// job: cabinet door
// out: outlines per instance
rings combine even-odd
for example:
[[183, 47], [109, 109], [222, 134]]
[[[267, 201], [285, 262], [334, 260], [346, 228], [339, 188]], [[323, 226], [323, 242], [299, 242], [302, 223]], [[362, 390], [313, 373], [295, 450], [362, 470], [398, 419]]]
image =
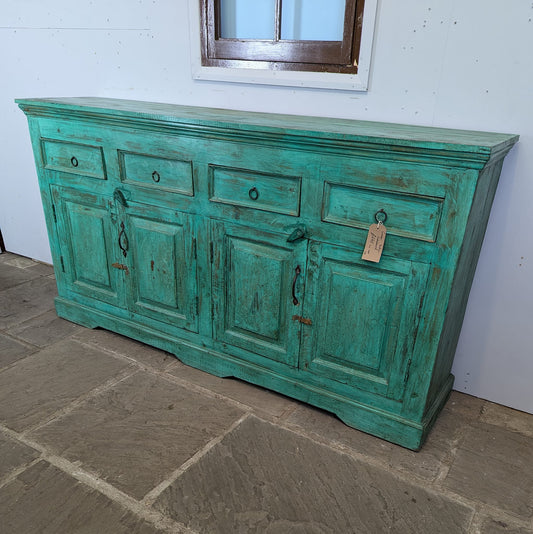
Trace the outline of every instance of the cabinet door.
[[214, 263], [213, 272], [214, 323], [216, 339], [259, 355], [295, 367], [298, 363], [300, 323], [292, 318], [301, 314], [305, 271], [307, 241], [287, 243], [287, 235], [263, 232], [252, 228], [222, 223], [213, 223]]
[[66, 284], [66, 289], [86, 297], [119, 306], [121, 292], [119, 288], [121, 281], [117, 271], [111, 267], [118, 257], [115, 247], [118, 237], [111, 215], [112, 200], [108, 198], [68, 188], [51, 186], [52, 193], [62, 265], [65, 274], [61, 282]]
[[401, 399], [410, 363], [411, 354], [416, 334], [420, 306], [429, 271], [429, 265], [383, 256], [379, 264], [360, 260], [361, 252], [313, 242], [310, 245], [306, 306], [305, 316], [312, 319], [314, 333], [306, 339], [302, 354], [302, 369], [347, 384], [395, 399]]
[[196, 260], [196, 241], [191, 226], [192, 218], [181, 212], [130, 203], [125, 211], [126, 217], [125, 229], [128, 243], [128, 263], [131, 267], [132, 300], [130, 307], [134, 312], [193, 332], [198, 332], [198, 294]]

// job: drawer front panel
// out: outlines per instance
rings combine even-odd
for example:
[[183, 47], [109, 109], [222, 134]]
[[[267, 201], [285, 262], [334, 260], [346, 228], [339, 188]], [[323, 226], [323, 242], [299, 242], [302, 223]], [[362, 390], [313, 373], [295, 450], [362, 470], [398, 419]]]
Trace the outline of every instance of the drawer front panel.
[[375, 217], [376, 213], [381, 210], [386, 214], [386, 227], [388, 233], [431, 242], [436, 241], [444, 198], [426, 197], [377, 190], [326, 182], [324, 188], [322, 221], [366, 230], [371, 224], [376, 222]]
[[121, 171], [121, 179], [123, 182], [175, 193], [190, 196], [194, 196], [192, 162], [182, 160], [158, 157], [135, 153], [119, 152]]
[[44, 165], [46, 169], [71, 173], [98, 179], [105, 180], [106, 176], [102, 147], [93, 146], [74, 143], [43, 139], [41, 142], [43, 159]]
[[260, 210], [294, 216], [299, 216], [300, 210], [300, 201], [301, 181], [300, 177], [260, 173], [256, 171], [210, 165], [209, 174], [210, 201], [246, 207]]

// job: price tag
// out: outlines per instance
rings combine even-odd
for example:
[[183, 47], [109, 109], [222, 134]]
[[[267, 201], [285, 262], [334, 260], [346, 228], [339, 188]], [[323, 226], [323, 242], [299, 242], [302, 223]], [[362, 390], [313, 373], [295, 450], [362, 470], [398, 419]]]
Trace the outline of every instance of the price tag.
[[386, 227], [380, 222], [377, 223], [370, 226], [363, 254], [361, 259], [377, 263], [380, 261], [386, 235]]

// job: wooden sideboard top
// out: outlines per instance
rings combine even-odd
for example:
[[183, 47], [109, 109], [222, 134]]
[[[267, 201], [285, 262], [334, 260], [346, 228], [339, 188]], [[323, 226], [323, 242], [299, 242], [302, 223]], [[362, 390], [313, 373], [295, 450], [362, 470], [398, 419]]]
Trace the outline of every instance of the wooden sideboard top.
[[28, 115], [61, 115], [67, 112], [69, 116], [105, 116], [108, 120], [126, 118], [148, 121], [152, 120], [178, 126], [184, 124], [205, 129], [213, 128], [253, 133], [261, 132], [276, 135], [311, 137], [345, 142], [349, 144], [360, 143], [410, 149], [423, 149], [431, 151], [462, 152], [485, 162], [495, 157], [503, 157], [518, 140], [518, 135], [376, 122], [345, 119], [264, 113], [212, 108], [96, 97], [66, 97], [54, 98], [16, 99], [20, 107]]

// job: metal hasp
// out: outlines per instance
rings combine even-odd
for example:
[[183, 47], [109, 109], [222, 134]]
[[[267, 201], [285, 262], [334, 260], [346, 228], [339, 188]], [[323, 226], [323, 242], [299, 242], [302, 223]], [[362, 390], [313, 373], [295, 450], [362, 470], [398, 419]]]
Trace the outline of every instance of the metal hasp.
[[297, 228], [288, 236], [287, 241], [288, 243], [294, 242], [305, 237], [306, 232], [306, 228], [305, 226], [301, 226]]
[[113, 196], [114, 198], [121, 206], [126, 207], [128, 206], [124, 193], [118, 188], [114, 190]]

